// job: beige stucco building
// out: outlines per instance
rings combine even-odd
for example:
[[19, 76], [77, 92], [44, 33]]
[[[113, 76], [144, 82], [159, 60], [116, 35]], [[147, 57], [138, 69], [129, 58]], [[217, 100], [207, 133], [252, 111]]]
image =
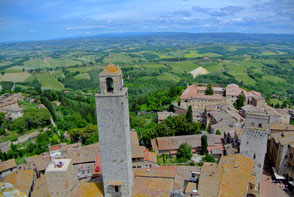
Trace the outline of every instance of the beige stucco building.
[[72, 164], [72, 160], [70, 159], [54, 159], [51, 164], [49, 164], [47, 168], [45, 173], [46, 175], [47, 184], [50, 197], [70, 197], [74, 196], [75, 190], [75, 186], [77, 183], [77, 177]]

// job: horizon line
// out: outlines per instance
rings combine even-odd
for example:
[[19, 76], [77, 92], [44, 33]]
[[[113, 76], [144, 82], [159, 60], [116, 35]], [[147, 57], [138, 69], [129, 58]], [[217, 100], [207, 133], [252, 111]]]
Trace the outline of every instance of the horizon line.
[[16, 40], [4, 41], [0, 41], [0, 44], [5, 44], [5, 43], [9, 44], [16, 43], [34, 42], [51, 41], [63, 40], [72, 39], [81, 39], [92, 38], [100, 36], [117, 36], [130, 35], [128, 36], [139, 34], [166, 34], [170, 33], [179, 34], [235, 34], [254, 35], [287, 35], [294, 36], [294, 33], [252, 33], [232, 32], [171, 32], [167, 31], [169, 32], [116, 32], [110, 33], [112, 32], [106, 33], [99, 33], [95, 35], [87, 36], [83, 36], [63, 37], [48, 39], [26, 40]]

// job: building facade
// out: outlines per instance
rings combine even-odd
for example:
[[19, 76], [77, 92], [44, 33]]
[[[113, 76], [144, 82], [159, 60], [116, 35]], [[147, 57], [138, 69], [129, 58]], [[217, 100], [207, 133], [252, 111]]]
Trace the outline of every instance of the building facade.
[[263, 112], [251, 112], [253, 113], [248, 113], [246, 116], [246, 120], [245, 125], [242, 130], [242, 134], [240, 150], [240, 154], [249, 158], [253, 159], [254, 163], [254, 166], [253, 173], [256, 177], [257, 185], [257, 190], [260, 190], [260, 182], [264, 164], [265, 156], [267, 148], [267, 142], [268, 136], [270, 133], [268, 126], [269, 124], [269, 117], [267, 113]]

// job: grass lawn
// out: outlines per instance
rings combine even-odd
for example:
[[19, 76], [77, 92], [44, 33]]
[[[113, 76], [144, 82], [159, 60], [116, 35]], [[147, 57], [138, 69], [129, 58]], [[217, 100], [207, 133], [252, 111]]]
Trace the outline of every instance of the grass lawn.
[[3, 76], [1, 73], [0, 77], [0, 81], [6, 81], [19, 82], [23, 82], [28, 78], [32, 75], [31, 74], [27, 72], [19, 72], [17, 73], [5, 73]]
[[55, 78], [52, 75], [48, 74], [37, 74], [36, 76], [38, 81], [42, 84], [42, 89], [55, 89], [59, 90], [64, 89], [63, 85]]
[[166, 157], [165, 162], [164, 161], [162, 156], [158, 155], [157, 158], [157, 162], [158, 164], [162, 164], [177, 163], [181, 163], [177, 160], [176, 156], [170, 156]]

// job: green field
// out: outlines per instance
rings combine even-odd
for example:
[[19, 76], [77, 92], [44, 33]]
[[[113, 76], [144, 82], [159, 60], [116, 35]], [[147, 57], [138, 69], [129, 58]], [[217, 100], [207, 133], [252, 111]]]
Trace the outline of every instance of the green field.
[[169, 73], [164, 73], [160, 75], [156, 78], [160, 80], [171, 81], [176, 81], [176, 82], [180, 80], [181, 79], [176, 76]]
[[63, 85], [55, 78], [52, 75], [48, 74], [37, 74], [36, 77], [38, 81], [42, 84], [42, 89], [54, 89], [59, 90], [64, 89]]
[[182, 72], [189, 72], [199, 67], [201, 65], [198, 65], [192, 61], [184, 61], [180, 62], [170, 63], [170, 64], [173, 68], [174, 71], [177, 71], [182, 70]]
[[141, 66], [145, 68], [162, 68], [167, 67], [162, 64], [159, 64], [153, 63], [151, 64], [142, 64]]
[[285, 82], [285, 80], [277, 76], [272, 76], [266, 75], [268, 76], [263, 76], [262, 79], [264, 80], [271, 81], [277, 83], [281, 82]]
[[122, 53], [111, 53], [110, 56], [105, 57], [103, 61], [104, 63], [115, 62], [131, 63], [132, 62], [132, 58], [131, 57], [126, 55]]
[[203, 57], [204, 55], [205, 54], [200, 54], [196, 52], [198, 51], [187, 51], [188, 53], [183, 56], [187, 58], [188, 58]]
[[80, 80], [83, 79], [87, 79], [90, 80], [90, 77], [88, 73], [82, 73], [77, 75], [73, 78]]

